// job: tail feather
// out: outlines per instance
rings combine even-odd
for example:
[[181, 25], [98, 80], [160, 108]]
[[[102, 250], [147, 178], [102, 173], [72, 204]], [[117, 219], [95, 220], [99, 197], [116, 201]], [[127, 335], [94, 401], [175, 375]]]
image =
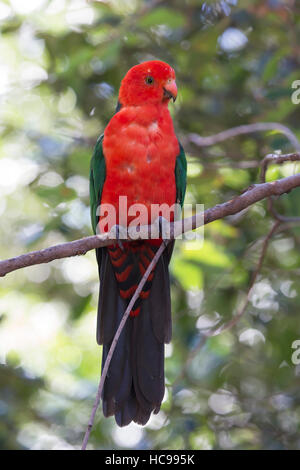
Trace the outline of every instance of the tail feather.
[[146, 303], [139, 316], [135, 319], [140, 322], [137, 326], [136, 339], [136, 380], [143, 395], [148, 402], [153, 406], [159, 406], [163, 398], [164, 392], [164, 343], [157, 340], [152, 328], [149, 307]]
[[170, 287], [168, 268], [169, 260], [167, 253], [161, 257], [159, 261], [160, 265], [158, 265], [155, 271], [155, 276], [151, 290], [152, 293], [145, 303], [145, 308], [148, 308], [153, 330], [153, 331], [157, 339], [160, 343], [168, 343], [171, 341], [172, 333], [171, 308]]
[[122, 403], [122, 405], [115, 414], [115, 419], [118, 425], [122, 427], [128, 425], [133, 419], [133, 417], [137, 416], [138, 410], [138, 406], [133, 387], [132, 387], [129, 395], [127, 398], [127, 400]]
[[[105, 416], [114, 416], [119, 427], [127, 425], [132, 421], [143, 425], [147, 423], [152, 412], [156, 413], [159, 411], [164, 394], [164, 343], [171, 340], [171, 316], [169, 278], [168, 269], [169, 256], [166, 251], [159, 260], [154, 272], [153, 280], [149, 296], [140, 302], [140, 311], [138, 315], [129, 317], [121, 334], [112, 357], [105, 383], [102, 396], [103, 404], [103, 412]], [[99, 344], [103, 344], [102, 363], [103, 367], [115, 333], [127, 307], [129, 300], [121, 298], [110, 257], [106, 249], [101, 249], [101, 253], [97, 252], [97, 259], [101, 262], [99, 270], [100, 278], [100, 289], [97, 325], [97, 340]]]
[[[111, 281], [114, 276], [114, 272], [107, 254], [104, 250], [96, 250], [99, 267], [100, 286], [99, 291], [98, 311], [97, 320], [97, 343], [100, 345], [108, 344], [112, 339], [121, 320], [122, 316], [122, 310], [124, 312], [127, 304], [125, 300], [120, 297], [117, 293], [115, 283]], [[108, 314], [104, 315], [107, 310]], [[103, 315], [99, 313], [103, 311]]]

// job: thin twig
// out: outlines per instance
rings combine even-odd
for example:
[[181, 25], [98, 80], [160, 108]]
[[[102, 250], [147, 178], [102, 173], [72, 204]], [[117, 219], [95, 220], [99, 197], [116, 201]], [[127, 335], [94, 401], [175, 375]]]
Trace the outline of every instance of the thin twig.
[[92, 429], [95, 417], [100, 401], [104, 384], [112, 357], [119, 338], [131, 311], [151, 272], [155, 266], [160, 257], [167, 245], [164, 241], [160, 246], [154, 257], [149, 265], [142, 278], [136, 290], [127, 307], [117, 330], [114, 337], [105, 362], [102, 372], [98, 388], [96, 397], [86, 432], [84, 438], [81, 450], [86, 450], [87, 443]]
[[198, 134], [192, 133], [188, 135], [189, 140], [196, 145], [200, 147], [211, 146], [215, 144], [231, 138], [235, 137], [239, 135], [252, 133], [256, 132], [267, 131], [277, 131], [285, 135], [290, 142], [292, 146], [295, 150], [300, 151], [300, 143], [298, 139], [294, 133], [287, 127], [279, 123], [256, 123], [247, 125], [243, 125], [228, 129], [217, 134], [205, 137], [199, 136]]
[[[300, 161], [300, 153], [292, 153], [283, 155], [275, 153], [276, 154], [269, 154], [263, 159], [261, 167], [261, 172], [260, 179], [263, 184], [265, 181], [266, 174], [268, 167], [271, 163], [280, 164], [290, 161], [291, 162], [295, 162]], [[282, 222], [300, 222], [300, 217], [285, 216], [277, 212], [274, 207], [273, 198], [270, 196], [268, 199], [268, 209], [270, 213], [271, 213], [275, 220]]]
[[219, 326], [217, 325], [207, 332], [203, 332], [204, 336], [209, 337], [216, 336], [225, 331], [235, 326], [244, 314], [246, 310], [252, 291], [258, 275], [262, 267], [269, 243], [273, 235], [279, 227], [281, 223], [280, 221], [276, 221], [266, 236], [263, 243], [262, 249], [258, 263], [254, 273], [253, 272], [252, 280], [248, 289], [246, 297], [244, 302], [238, 314], [233, 317], [229, 322], [223, 325]]
[[[274, 209], [272, 197], [268, 197], [268, 208], [276, 221], [267, 235], [266, 235], [257, 267], [252, 277], [252, 280], [247, 292], [246, 298], [238, 314], [226, 324], [219, 327], [218, 325], [211, 329], [209, 332], [203, 333], [206, 337], [216, 336], [236, 325], [245, 312], [255, 283], [262, 266], [267, 250], [270, 241], [273, 235], [283, 222], [300, 222], [300, 217], [287, 217], [280, 214]], [[300, 153], [285, 154], [287, 155], [275, 154], [268, 154], [263, 160], [261, 166], [261, 174], [260, 179], [262, 183], [264, 183], [268, 166], [273, 162], [277, 164], [281, 164], [289, 161], [291, 162], [300, 161]]]
[[246, 297], [242, 307], [237, 315], [232, 318], [228, 323], [221, 326], [217, 325], [206, 332], [201, 331], [201, 339], [197, 345], [189, 354], [182, 369], [181, 373], [177, 376], [172, 385], [173, 389], [177, 384], [184, 376], [186, 372], [188, 367], [191, 362], [206, 343], [209, 337], [216, 336], [231, 328], [236, 325], [241, 318], [244, 314], [250, 298], [252, 290], [262, 266], [267, 250], [269, 242], [273, 235], [277, 230], [282, 222], [276, 221], [267, 235], [264, 240], [262, 249], [260, 257], [256, 268], [253, 274], [251, 283], [248, 289]]
[[296, 153], [285, 154], [283, 155], [279, 153], [270, 154], [266, 155], [262, 161], [261, 166], [261, 171], [260, 180], [263, 184], [265, 181], [266, 172], [268, 167], [271, 163], [280, 164], [284, 163], [289, 161], [292, 162], [300, 161], [300, 153], [296, 152]]

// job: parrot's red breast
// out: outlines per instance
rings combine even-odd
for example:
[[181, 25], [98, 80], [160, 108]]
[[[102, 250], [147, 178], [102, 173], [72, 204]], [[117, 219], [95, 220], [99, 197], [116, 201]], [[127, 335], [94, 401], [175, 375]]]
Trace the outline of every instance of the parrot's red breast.
[[[174, 133], [173, 124], [168, 109], [164, 104], [159, 106], [145, 104], [144, 106], [136, 106], [124, 107], [114, 116], [105, 130], [103, 144], [104, 153], [106, 161], [106, 179], [103, 190], [101, 203], [110, 203], [116, 208], [118, 213], [120, 195], [127, 196], [127, 207], [137, 203], [145, 205], [148, 210], [148, 220], [145, 220], [145, 224], [151, 222], [151, 204], [161, 204], [165, 203], [172, 207], [176, 198], [176, 192], [174, 172], [176, 157], [179, 152], [178, 142]], [[128, 218], [129, 223], [133, 216]]]

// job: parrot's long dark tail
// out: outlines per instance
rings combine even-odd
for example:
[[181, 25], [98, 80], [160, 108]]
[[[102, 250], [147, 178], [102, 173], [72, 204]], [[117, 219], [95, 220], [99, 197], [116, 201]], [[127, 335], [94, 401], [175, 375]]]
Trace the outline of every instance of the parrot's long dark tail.
[[[119, 339], [110, 364], [102, 395], [104, 416], [108, 417], [114, 415], [118, 426], [128, 425], [132, 421], [142, 425], [146, 424], [152, 412], [158, 413], [163, 399], [165, 387], [164, 368], [164, 343], [168, 343], [171, 338], [171, 317], [170, 288], [168, 267], [172, 248], [163, 253], [156, 266], [149, 296], [140, 303], [141, 307], [138, 315], [129, 317]], [[97, 256], [99, 265], [100, 285], [97, 326], [97, 344], [103, 344], [102, 369], [115, 334], [129, 301], [120, 297], [118, 286], [111, 261], [107, 249], [97, 249]]]

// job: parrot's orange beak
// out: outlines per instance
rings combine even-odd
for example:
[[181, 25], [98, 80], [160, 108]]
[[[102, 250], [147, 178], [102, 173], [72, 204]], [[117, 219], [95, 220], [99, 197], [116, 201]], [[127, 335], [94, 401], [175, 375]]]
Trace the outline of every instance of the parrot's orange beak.
[[164, 93], [163, 95], [164, 99], [173, 99], [173, 102], [175, 102], [177, 97], [177, 87], [176, 83], [174, 79], [169, 79], [163, 88]]

